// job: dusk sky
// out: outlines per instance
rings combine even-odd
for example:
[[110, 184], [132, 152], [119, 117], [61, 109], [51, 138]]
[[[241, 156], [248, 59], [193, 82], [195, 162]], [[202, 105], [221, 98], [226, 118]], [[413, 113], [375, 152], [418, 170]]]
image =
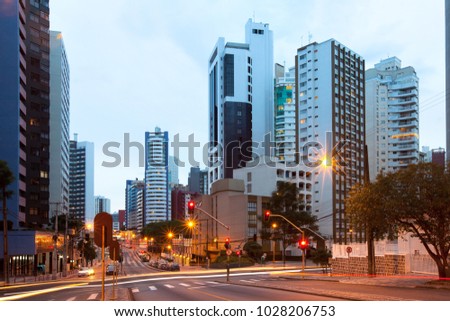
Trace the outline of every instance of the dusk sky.
[[[244, 42], [245, 24], [250, 18], [258, 22], [268, 23], [274, 35], [274, 62], [293, 66], [296, 49], [311, 42], [321, 42], [333, 38], [365, 58], [367, 70], [384, 58], [395, 56], [402, 60], [402, 67], [413, 66], [419, 78], [420, 146], [445, 147], [445, 85], [444, 0], [339, 0], [244, 1], [194, 0], [187, 1], [111, 0], [51, 0], [50, 5], [51, 29], [62, 32], [70, 66], [71, 84], [70, 122], [71, 139], [76, 132], [80, 141], [92, 141], [95, 146], [95, 195], [102, 195], [111, 199], [111, 212], [125, 208], [125, 180], [144, 177], [144, 168], [139, 166], [138, 148], [130, 148], [131, 160], [129, 168], [124, 165], [124, 135], [129, 134], [130, 140], [144, 144], [144, 133], [158, 127], [169, 132], [170, 142], [177, 133], [182, 141], [187, 141], [190, 134], [203, 146], [208, 140], [208, 59], [219, 36], [230, 42]], [[103, 153], [103, 146], [109, 142], [118, 142], [122, 146], [114, 151], [122, 156], [122, 164], [113, 168], [103, 167], [101, 162], [113, 162], [112, 158]], [[187, 184], [189, 165], [179, 171], [180, 183]], [[196, 161], [202, 162], [202, 147], [195, 150]], [[181, 152], [181, 160], [187, 162], [187, 151]]]

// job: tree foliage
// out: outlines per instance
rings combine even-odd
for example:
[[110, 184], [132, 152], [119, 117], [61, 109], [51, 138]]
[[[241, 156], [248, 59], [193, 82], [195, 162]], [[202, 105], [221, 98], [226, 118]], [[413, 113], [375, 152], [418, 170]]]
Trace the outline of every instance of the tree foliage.
[[346, 209], [354, 221], [373, 226], [375, 231], [373, 235], [380, 238], [384, 235], [391, 235], [395, 232], [407, 232], [420, 239], [429, 255], [435, 262], [438, 268], [439, 277], [450, 277], [448, 258], [450, 250], [450, 173], [440, 166], [430, 163], [411, 165], [404, 169], [396, 172], [378, 176], [376, 182], [362, 186], [355, 187], [346, 203]]
[[165, 221], [150, 223], [145, 226], [141, 232], [142, 236], [149, 238], [147, 239], [154, 238], [154, 244], [158, 244], [162, 245], [168, 242], [169, 240], [168, 234], [171, 232], [176, 237], [181, 234], [187, 237], [188, 235], [190, 238], [190, 232], [185, 226], [183, 221], [176, 220], [174, 221]]
[[[270, 201], [269, 210], [274, 214], [278, 214], [283, 216], [295, 225], [299, 227], [305, 226], [314, 231], [318, 231], [317, 217], [313, 216], [304, 210], [305, 205], [299, 198], [299, 192], [296, 184], [288, 182], [283, 182], [281, 181], [277, 183], [277, 190], [273, 192]], [[277, 219], [275, 216], [271, 221], [276, 221], [283, 234], [291, 238], [299, 233], [297, 229], [283, 219]], [[269, 227], [271, 223], [270, 223], [266, 226]], [[306, 229], [306, 234], [309, 234]]]

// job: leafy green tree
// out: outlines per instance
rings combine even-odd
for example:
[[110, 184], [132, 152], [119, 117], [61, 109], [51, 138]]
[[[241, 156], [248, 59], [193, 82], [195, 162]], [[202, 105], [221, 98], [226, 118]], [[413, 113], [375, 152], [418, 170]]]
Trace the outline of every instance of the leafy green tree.
[[261, 257], [263, 253], [262, 246], [258, 243], [254, 241], [250, 241], [246, 243], [245, 242], [243, 249], [249, 257], [250, 257], [256, 260], [260, 260]]
[[396, 172], [378, 176], [376, 182], [353, 191], [347, 203], [350, 206], [345, 209], [350, 210], [352, 218], [368, 224], [370, 215], [374, 215], [371, 219], [375, 228], [379, 228], [374, 235], [380, 237], [384, 234], [388, 236], [396, 232], [407, 232], [420, 239], [427, 252], [437, 265], [439, 278], [450, 278], [449, 258], [450, 246], [450, 173], [441, 166], [430, 163], [411, 165], [404, 169]]
[[368, 275], [376, 275], [374, 242], [388, 236], [393, 237], [393, 232], [392, 225], [389, 224], [389, 219], [384, 209], [385, 193], [381, 184], [365, 183], [364, 185], [360, 184], [355, 185], [350, 192], [345, 204], [346, 212], [352, 227], [356, 231], [364, 231], [365, 239], [367, 243], [368, 251]]
[[165, 221], [150, 223], [145, 226], [140, 234], [144, 237], [147, 237], [148, 239], [153, 238], [154, 242], [153, 242], [155, 249], [153, 250], [160, 250], [161, 247], [168, 243], [170, 239], [168, 235], [171, 233], [175, 236], [181, 234], [182, 234], [186, 237], [190, 237], [190, 231], [185, 226], [183, 221], [176, 220], [174, 221]]
[[[277, 183], [277, 190], [273, 192], [270, 201], [269, 208], [272, 214], [276, 214], [281, 215], [291, 222], [299, 228], [306, 227], [311, 230], [318, 231], [317, 218], [304, 210], [305, 205], [299, 198], [299, 192], [296, 184], [288, 182], [283, 182], [281, 181]], [[299, 232], [297, 229], [283, 219], [274, 217], [270, 222], [266, 222], [262, 225], [266, 227], [266, 229], [271, 226], [272, 222], [276, 221], [278, 226], [278, 235], [282, 235], [283, 245], [284, 247], [284, 241], [287, 240], [292, 243], [297, 241], [297, 236]], [[307, 229], [304, 229], [306, 237], [310, 233]]]

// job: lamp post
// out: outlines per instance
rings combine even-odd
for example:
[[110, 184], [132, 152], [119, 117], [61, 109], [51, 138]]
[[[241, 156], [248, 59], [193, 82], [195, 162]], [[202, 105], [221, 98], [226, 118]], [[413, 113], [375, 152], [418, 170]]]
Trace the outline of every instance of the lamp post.
[[[277, 239], [273, 238], [273, 264], [275, 264], [275, 256], [276, 244], [276, 240]], [[272, 233], [274, 236], [275, 229], [277, 228], [277, 224], [275, 223], [272, 224], [272, 229], [273, 229]]]

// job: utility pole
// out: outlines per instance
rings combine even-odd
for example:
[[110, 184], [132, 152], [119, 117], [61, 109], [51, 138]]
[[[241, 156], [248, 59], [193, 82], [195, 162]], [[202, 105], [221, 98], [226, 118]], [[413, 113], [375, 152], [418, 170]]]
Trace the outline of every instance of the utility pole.
[[58, 220], [59, 208], [60, 202], [55, 202], [57, 203], [50, 203], [50, 205], [55, 205], [57, 206], [55, 218], [55, 233], [53, 236], [54, 246], [53, 250], [52, 263], [52, 280], [57, 280], [58, 260], [57, 246], [58, 240]]
[[68, 233], [68, 217], [66, 209], [65, 212], [65, 222], [64, 241], [63, 262], [63, 277], [66, 277], [67, 275], [67, 265], [68, 247], [67, 237]]
[[4, 257], [3, 261], [4, 277], [5, 284], [6, 286], [9, 282], [8, 263], [9, 259], [8, 252], [8, 247], [7, 226], [7, 219], [6, 194], [6, 186], [4, 186], [3, 189], [3, 237]]

